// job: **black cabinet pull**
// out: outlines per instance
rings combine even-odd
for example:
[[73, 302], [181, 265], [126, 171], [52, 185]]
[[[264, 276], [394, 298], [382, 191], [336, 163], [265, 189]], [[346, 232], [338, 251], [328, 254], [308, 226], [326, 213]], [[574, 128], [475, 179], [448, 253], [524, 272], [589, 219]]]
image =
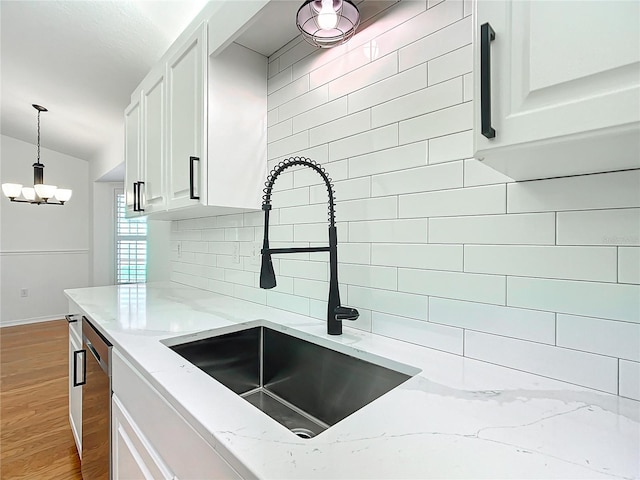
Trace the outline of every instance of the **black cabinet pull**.
[[143, 194], [143, 188], [145, 184], [145, 182], [139, 181], [138, 184], [137, 194], [138, 198], [137, 200], [138, 206], [138, 210], [136, 211], [143, 212], [144, 212], [143, 203], [142, 192]]
[[68, 322], [69, 323], [73, 323], [77, 322], [77, 318], [74, 318], [74, 315], [65, 315], [65, 317]]
[[200, 199], [199, 195], [195, 195], [194, 176], [195, 171], [194, 166], [194, 162], [197, 161], [199, 162], [199, 157], [191, 156], [189, 160], [190, 166], [190, 172], [189, 176], [190, 180], [190, 199], [198, 200]]
[[[80, 350], [74, 351], [73, 374], [73, 387], [80, 386], [86, 384], [86, 350]], [[77, 381], [77, 362], [79, 354], [82, 354], [83, 358], [83, 380], [80, 382]]]
[[138, 208], [137, 202], [138, 194], [138, 182], [133, 182], [133, 211], [135, 212], [139, 211]]
[[490, 139], [496, 137], [496, 131], [491, 125], [491, 72], [490, 49], [490, 42], [495, 39], [495, 33], [489, 23], [484, 23], [481, 27], [480, 64], [481, 115], [481, 132], [486, 138]]

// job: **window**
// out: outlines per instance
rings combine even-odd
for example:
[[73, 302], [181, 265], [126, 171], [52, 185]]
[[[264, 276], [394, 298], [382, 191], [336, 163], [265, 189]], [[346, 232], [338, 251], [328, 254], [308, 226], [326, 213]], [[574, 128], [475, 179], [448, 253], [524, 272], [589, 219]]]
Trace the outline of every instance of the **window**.
[[145, 217], [133, 218], [126, 218], [125, 213], [126, 206], [124, 194], [118, 193], [116, 197], [116, 284], [141, 283], [146, 282], [147, 244], [147, 225]]

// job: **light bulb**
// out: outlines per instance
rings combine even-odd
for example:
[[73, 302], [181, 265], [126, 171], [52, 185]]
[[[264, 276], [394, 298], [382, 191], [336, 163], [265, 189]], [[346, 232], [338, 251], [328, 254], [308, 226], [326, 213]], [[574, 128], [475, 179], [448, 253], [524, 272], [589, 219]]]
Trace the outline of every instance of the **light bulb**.
[[322, 0], [322, 4], [321, 9], [318, 15], [317, 20], [319, 27], [324, 30], [330, 30], [335, 28], [337, 24], [338, 17], [336, 13], [333, 8], [333, 0]]

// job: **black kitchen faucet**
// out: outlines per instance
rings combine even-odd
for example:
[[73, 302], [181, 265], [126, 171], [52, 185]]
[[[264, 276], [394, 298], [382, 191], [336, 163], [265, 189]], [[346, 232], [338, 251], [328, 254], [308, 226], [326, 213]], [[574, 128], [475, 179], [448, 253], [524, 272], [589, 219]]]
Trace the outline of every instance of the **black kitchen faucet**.
[[[332, 182], [323, 167], [313, 160], [302, 157], [293, 157], [281, 161], [270, 173], [265, 184], [262, 207], [265, 214], [263, 247], [261, 251], [262, 255], [262, 261], [260, 275], [260, 288], [269, 289], [276, 287], [276, 280], [271, 257], [272, 254], [283, 254], [307, 252], [329, 252], [330, 262], [330, 271], [329, 292], [327, 312], [327, 332], [331, 335], [342, 335], [342, 320], [356, 320], [359, 316], [359, 312], [353, 308], [341, 306], [338, 282], [337, 259], [337, 236], [335, 222], [335, 201]], [[328, 229], [329, 239], [329, 247], [269, 248], [268, 236], [269, 226], [269, 213], [272, 208], [271, 203], [272, 188], [277, 177], [285, 170], [295, 166], [306, 166], [317, 172], [321, 176], [327, 187], [329, 202], [329, 225]]]

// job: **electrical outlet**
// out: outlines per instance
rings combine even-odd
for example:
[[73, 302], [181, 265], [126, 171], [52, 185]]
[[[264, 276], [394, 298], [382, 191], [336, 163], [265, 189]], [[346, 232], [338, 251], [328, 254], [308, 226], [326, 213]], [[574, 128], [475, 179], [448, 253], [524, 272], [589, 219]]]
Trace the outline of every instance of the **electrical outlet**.
[[233, 244], [232, 263], [235, 264], [240, 264], [239, 244], [238, 242], [234, 242]]
[[260, 266], [261, 262], [261, 251], [262, 245], [258, 242], [254, 242], [252, 245], [251, 255], [250, 260], [250, 265], [255, 266]]
[[20, 296], [23, 297], [27, 297], [29, 296], [29, 292], [27, 288], [21, 288], [20, 291]]
[[180, 258], [182, 257], [182, 243], [183, 242], [179, 241], [177, 243], [177, 257]]

